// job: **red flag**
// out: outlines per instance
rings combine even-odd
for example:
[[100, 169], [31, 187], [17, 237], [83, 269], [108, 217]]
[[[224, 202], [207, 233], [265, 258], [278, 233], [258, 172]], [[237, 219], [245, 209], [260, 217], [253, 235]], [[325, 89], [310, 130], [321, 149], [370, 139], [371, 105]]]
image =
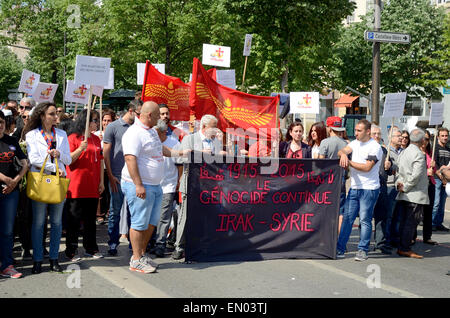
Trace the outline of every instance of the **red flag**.
[[[245, 93], [229, 88], [218, 83], [211, 78], [198, 59], [194, 57], [193, 68], [193, 72], [190, 95], [190, 106], [194, 110], [197, 120], [206, 114], [213, 114], [218, 120], [218, 128], [224, 131], [228, 128], [241, 128], [245, 130], [251, 128], [259, 129], [262, 128], [267, 129], [267, 132], [270, 136], [270, 128], [277, 128], [277, 105], [279, 101], [279, 96], [273, 97], [258, 96]], [[261, 135], [266, 135], [263, 131]]]
[[145, 73], [142, 94], [142, 99], [144, 102], [149, 101], [153, 101], [159, 104], [164, 103], [169, 107], [171, 120], [188, 121], [190, 117], [189, 98], [190, 85], [183, 82], [181, 79], [160, 73], [149, 61], [146, 61]]

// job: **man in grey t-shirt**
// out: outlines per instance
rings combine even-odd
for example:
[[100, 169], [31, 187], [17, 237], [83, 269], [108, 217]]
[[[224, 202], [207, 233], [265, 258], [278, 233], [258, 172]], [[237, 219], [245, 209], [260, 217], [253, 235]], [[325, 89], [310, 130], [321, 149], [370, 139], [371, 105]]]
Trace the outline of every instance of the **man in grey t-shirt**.
[[120, 216], [121, 208], [123, 204], [124, 198], [120, 185], [121, 173], [125, 163], [122, 147], [122, 136], [134, 122], [136, 113], [138, 116], [142, 105], [142, 102], [138, 100], [132, 100], [128, 106], [128, 110], [123, 117], [113, 122], [107, 126], [103, 137], [104, 147], [103, 151], [105, 164], [109, 180], [109, 187], [111, 196], [109, 216], [108, 219], [108, 229], [109, 239], [108, 243], [109, 247], [108, 254], [112, 256], [117, 255], [117, 247], [119, 244], [120, 232], [119, 234]]
[[[329, 137], [321, 141], [319, 149], [319, 159], [338, 159], [338, 151], [344, 148], [348, 145], [347, 141], [343, 139], [343, 135], [346, 127], [342, 127], [342, 118], [335, 116], [327, 118], [326, 122], [329, 133]], [[346, 178], [346, 170], [343, 169], [342, 174], [341, 194], [340, 198], [339, 221], [338, 229], [340, 232], [341, 225], [342, 223], [345, 204], [346, 194], [345, 182]]]

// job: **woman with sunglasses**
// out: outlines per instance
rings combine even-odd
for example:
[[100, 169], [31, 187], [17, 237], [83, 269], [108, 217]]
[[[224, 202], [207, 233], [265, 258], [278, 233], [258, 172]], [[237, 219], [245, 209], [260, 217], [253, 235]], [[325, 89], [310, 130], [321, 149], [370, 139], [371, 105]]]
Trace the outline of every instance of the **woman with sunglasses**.
[[[62, 177], [66, 177], [66, 166], [71, 163], [70, 153], [67, 135], [64, 131], [56, 128], [56, 121], [57, 117], [55, 104], [50, 102], [44, 102], [35, 107], [29, 120], [24, 129], [28, 157], [31, 165], [31, 172], [39, 172], [47, 156], [49, 157], [45, 164], [44, 171], [45, 174], [58, 174]], [[58, 204], [48, 204], [31, 200], [32, 210], [32, 232], [31, 237], [33, 252], [33, 264], [32, 273], [37, 274], [41, 273], [44, 254], [43, 239], [45, 222], [47, 215], [47, 209], [50, 216], [51, 231], [50, 232], [50, 249], [49, 254], [51, 271], [63, 272], [58, 262], [59, 249], [62, 230], [62, 214], [64, 205], [64, 201]], [[56, 171], [56, 165], [55, 158], [57, 159], [59, 171]]]
[[406, 149], [409, 145], [410, 144], [409, 133], [407, 130], [403, 130], [401, 133], [402, 138], [401, 142], [401, 146], [402, 150]]
[[77, 261], [81, 259], [77, 255], [79, 230], [82, 222], [83, 224], [83, 246], [85, 250], [85, 257], [102, 258], [103, 256], [99, 251], [96, 241], [96, 219], [97, 205], [100, 194], [104, 191], [103, 168], [103, 157], [100, 138], [92, 133], [97, 130], [99, 121], [99, 115], [97, 111], [91, 111], [88, 132], [88, 139], [85, 141], [85, 134], [87, 115], [87, 110], [83, 110], [77, 117], [71, 128], [69, 130], [68, 137], [72, 160], [72, 163], [67, 167], [68, 176], [71, 180], [67, 194], [67, 217], [66, 240], [66, 248], [65, 253], [68, 258], [73, 261]]

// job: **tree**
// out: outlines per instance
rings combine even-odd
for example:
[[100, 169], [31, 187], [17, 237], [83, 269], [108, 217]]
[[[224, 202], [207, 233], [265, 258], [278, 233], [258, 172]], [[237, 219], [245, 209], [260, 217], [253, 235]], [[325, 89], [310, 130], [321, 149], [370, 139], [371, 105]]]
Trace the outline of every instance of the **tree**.
[[266, 92], [277, 90], [286, 91], [299, 88], [313, 87], [322, 82], [319, 72], [322, 62], [326, 60], [327, 53], [336, 30], [344, 18], [353, 11], [354, 4], [346, 0], [336, 0], [316, 1], [308, 0], [296, 1], [270, 0], [235, 0], [228, 2], [229, 11], [238, 16], [238, 21], [247, 32], [255, 34], [255, 43], [251, 58], [253, 65], [249, 65], [250, 71], [250, 84], [256, 85]]
[[[449, 47], [444, 43], [443, 30], [444, 11], [430, 5], [428, 0], [418, 0], [413, 2], [406, 0], [390, 0], [385, 6], [381, 16], [381, 30], [393, 32], [407, 33], [411, 35], [411, 41], [409, 45], [385, 43], [381, 43], [381, 93], [397, 92], [406, 91], [409, 96], [438, 97], [440, 94], [438, 90], [439, 84], [449, 78], [448, 65], [448, 53]], [[362, 22], [353, 24], [347, 28], [344, 28], [341, 37], [335, 46], [333, 64], [329, 70], [330, 80], [337, 89], [344, 90], [346, 86], [351, 86], [366, 94], [370, 94], [371, 88], [372, 44], [363, 39], [364, 31], [369, 29], [374, 14], [369, 14], [363, 18]], [[447, 55], [447, 60], [440, 61], [439, 51]]]
[[5, 47], [0, 47], [0, 101], [6, 101], [8, 98], [8, 94], [7, 90], [9, 89], [18, 88], [20, 80], [23, 66], [14, 53]]

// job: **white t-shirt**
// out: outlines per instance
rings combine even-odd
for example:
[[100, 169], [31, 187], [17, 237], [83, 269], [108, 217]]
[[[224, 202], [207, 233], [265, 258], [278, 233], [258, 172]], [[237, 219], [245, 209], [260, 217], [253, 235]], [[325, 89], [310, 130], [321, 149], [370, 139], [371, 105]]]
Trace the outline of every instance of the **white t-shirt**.
[[[158, 185], [160, 184], [164, 174], [164, 162], [162, 150], [162, 144], [156, 131], [152, 128], [147, 127], [137, 118], [134, 123], [124, 134], [122, 138], [123, 155], [134, 155], [137, 159], [137, 164], [142, 183], [148, 185]], [[122, 179], [129, 182], [133, 182], [128, 170], [126, 163], [122, 170]]]
[[314, 145], [312, 148], [312, 158], [318, 158], [319, 154], [319, 146], [315, 144]]
[[376, 163], [369, 172], [363, 172], [350, 167], [351, 184], [351, 188], [355, 189], [374, 190], [380, 188], [379, 177], [379, 171], [383, 153], [381, 147], [375, 140], [371, 139], [366, 142], [361, 142], [355, 139], [347, 145], [352, 148], [351, 160], [356, 163], [360, 163], [365, 164], [368, 159], [372, 159], [376, 160]]
[[[164, 176], [161, 182], [161, 186], [164, 194], [168, 193], [172, 193], [176, 192], [176, 187], [178, 180], [178, 170], [175, 164], [176, 160], [172, 157], [164, 157]], [[174, 149], [178, 149], [179, 145], [180, 145], [179, 141], [171, 136], [168, 136], [166, 140], [163, 143], [163, 145], [169, 148]]]

